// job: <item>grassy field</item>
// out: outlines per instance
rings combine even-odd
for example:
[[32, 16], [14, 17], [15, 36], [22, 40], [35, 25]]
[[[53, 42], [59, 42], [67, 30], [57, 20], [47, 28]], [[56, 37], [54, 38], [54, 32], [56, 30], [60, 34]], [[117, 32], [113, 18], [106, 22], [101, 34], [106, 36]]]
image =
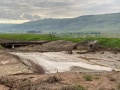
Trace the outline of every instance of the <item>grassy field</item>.
[[23, 41], [31, 41], [46, 40], [51, 41], [60, 40], [64, 40], [68, 41], [77, 42], [85, 41], [88, 40], [86, 41], [91, 40], [98, 40], [99, 44], [103, 46], [114, 48], [120, 48], [120, 38], [104, 38], [90, 37], [83, 38], [77, 37], [75, 38], [71, 37], [73, 38], [69, 37], [58, 37], [53, 35], [47, 34], [0, 34], [0, 39], [12, 40]]
[[62, 40], [65, 40], [74, 42], [87, 41], [94, 40], [98, 40], [98, 43], [103, 46], [113, 48], [120, 48], [120, 38], [94, 38], [89, 37], [85, 38], [62, 38]]
[[0, 34], [0, 39], [14, 40], [23, 41], [34, 41], [41, 40], [45, 40], [52, 41], [60, 39], [54, 36], [55, 35], [45, 34]]

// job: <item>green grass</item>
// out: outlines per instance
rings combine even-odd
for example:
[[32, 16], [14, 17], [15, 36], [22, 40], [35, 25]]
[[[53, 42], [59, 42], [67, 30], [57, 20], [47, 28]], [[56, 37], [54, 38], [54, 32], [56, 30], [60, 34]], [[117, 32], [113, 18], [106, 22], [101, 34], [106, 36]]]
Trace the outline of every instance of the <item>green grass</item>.
[[96, 38], [89, 37], [85, 38], [63, 38], [61, 39], [66, 40], [74, 42], [87, 41], [93, 40], [97, 40], [100, 46], [101, 45], [106, 47], [115, 48], [119, 48], [120, 50], [120, 38]]
[[98, 40], [100, 45], [106, 46], [107, 47], [116, 48], [120, 48], [120, 38], [99, 38]]
[[66, 36], [62, 37], [58, 37], [53, 35], [47, 34], [0, 34], [0, 39], [14, 40], [23, 41], [32, 41], [45, 40], [52, 41], [59, 40], [63, 40], [75, 42], [87, 41], [94, 40], [98, 40], [98, 43], [103, 46], [113, 48], [119, 48], [120, 50], [120, 38], [104, 38], [90, 37], [83, 38], [77, 37], [76, 38], [70, 37], [64, 37]]
[[55, 35], [43, 34], [0, 34], [0, 39], [14, 40], [25, 41], [34, 41], [41, 40], [45, 40], [52, 41], [60, 39], [54, 36]]

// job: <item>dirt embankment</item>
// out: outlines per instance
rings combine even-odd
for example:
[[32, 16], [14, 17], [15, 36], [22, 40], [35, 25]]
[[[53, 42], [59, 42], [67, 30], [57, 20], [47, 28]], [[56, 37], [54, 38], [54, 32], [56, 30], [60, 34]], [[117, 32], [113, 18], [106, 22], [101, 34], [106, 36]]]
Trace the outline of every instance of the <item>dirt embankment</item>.
[[18, 57], [16, 56], [11, 55], [3, 51], [0, 51], [0, 76], [4, 75], [13, 74], [20, 73], [24, 73], [28, 72], [31, 73], [32, 71], [28, 69], [28, 67], [24, 65], [24, 64], [20, 62]]
[[[4, 85], [5, 86], [3, 87], [7, 89], [3, 89], [4, 90], [8, 90], [7, 88], [9, 88], [9, 90], [115, 90], [119, 90], [119, 86], [120, 82], [119, 83], [120, 77], [120, 73], [118, 72], [101, 73], [71, 73], [67, 72], [65, 73], [52, 74], [48, 75], [47, 74], [43, 75], [16, 75], [4, 76], [0, 78], [0, 84]], [[73, 87], [74, 85], [74, 89]]]
[[12, 54], [7, 53], [4, 51], [0, 51], [0, 76], [8, 75], [12, 74], [25, 73], [38, 73], [43, 74], [44, 72], [44, 70], [38, 65], [29, 60], [26, 60], [22, 59], [15, 55], [10, 55]]
[[74, 47], [76, 43], [73, 43], [69, 41], [59, 40], [58, 41], [54, 41], [41, 45], [31, 45], [23, 47], [16, 48], [13, 50], [22, 51], [36, 51], [47, 52], [47, 51], [51, 52], [55, 51], [53, 52], [60, 51], [66, 51], [73, 48]]
[[[93, 41], [87, 41], [76, 43], [75, 43], [68, 41], [60, 40], [56, 40], [58, 41], [52, 41], [50, 42], [44, 41], [47, 42], [42, 45], [34, 45], [34, 44], [26, 46], [16, 47], [13, 49], [6, 49], [9, 51], [22, 51], [26, 52], [30, 51], [28, 52], [32, 51], [33, 53], [33, 51], [40, 52], [52, 52], [63, 51], [67, 51], [75, 49], [80, 50], [82, 50], [93, 51], [91, 52], [96, 51], [113, 51], [115, 53], [120, 52], [120, 50], [116, 49], [115, 49], [104, 47], [98, 44], [97, 42]], [[40, 42], [42, 42], [41, 40]]]

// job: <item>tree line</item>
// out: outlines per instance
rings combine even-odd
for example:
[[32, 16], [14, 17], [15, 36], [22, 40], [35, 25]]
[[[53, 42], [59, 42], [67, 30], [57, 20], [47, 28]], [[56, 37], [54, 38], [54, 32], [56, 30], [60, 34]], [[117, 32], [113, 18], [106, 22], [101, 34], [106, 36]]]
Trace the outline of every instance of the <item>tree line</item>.
[[[80, 35], [85, 34], [102, 34], [99, 32], [68, 32], [64, 33], [59, 33], [60, 34], [82, 34]], [[54, 32], [49, 32], [49, 34], [59, 34], [55, 32]]]

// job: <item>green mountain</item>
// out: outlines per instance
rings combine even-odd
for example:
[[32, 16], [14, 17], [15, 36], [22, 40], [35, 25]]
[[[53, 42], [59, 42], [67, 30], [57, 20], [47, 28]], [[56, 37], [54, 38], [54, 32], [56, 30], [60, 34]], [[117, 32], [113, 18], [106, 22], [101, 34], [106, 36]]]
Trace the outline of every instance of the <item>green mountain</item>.
[[39, 20], [28, 22], [21, 24], [17, 25], [13, 25], [5, 28], [5, 31], [16, 32], [21, 32], [34, 31], [51, 32], [76, 32], [87, 31], [91, 31], [108, 32], [120, 32], [120, 13], [111, 13], [113, 14], [109, 14], [95, 15], [90, 15], [82, 16], [74, 18], [62, 19], [45, 19]]

